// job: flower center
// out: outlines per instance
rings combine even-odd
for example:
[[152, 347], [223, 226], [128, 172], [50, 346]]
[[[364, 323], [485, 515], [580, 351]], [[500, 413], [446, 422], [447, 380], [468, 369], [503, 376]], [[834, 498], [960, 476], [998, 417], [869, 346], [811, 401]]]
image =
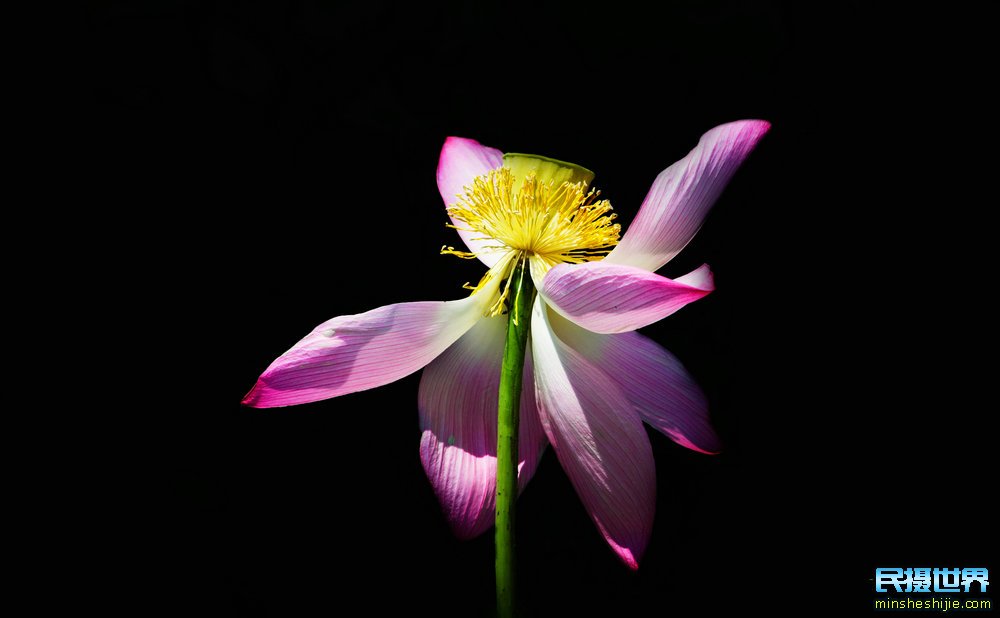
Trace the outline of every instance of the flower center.
[[[538, 277], [559, 263], [579, 263], [602, 259], [618, 242], [621, 229], [609, 201], [597, 199], [601, 193], [588, 187], [592, 174], [587, 170], [547, 159], [522, 155], [505, 155], [505, 166], [475, 178], [455, 204], [446, 209], [456, 223], [455, 228], [475, 233], [472, 239], [483, 242], [480, 253], [503, 253], [502, 257], [490, 270], [474, 291], [492, 277], [508, 278], [515, 265], [522, 260], [529, 260], [532, 274]], [[489, 309], [492, 316], [502, 312], [508, 285]], [[478, 254], [444, 247], [442, 253], [473, 259]]]

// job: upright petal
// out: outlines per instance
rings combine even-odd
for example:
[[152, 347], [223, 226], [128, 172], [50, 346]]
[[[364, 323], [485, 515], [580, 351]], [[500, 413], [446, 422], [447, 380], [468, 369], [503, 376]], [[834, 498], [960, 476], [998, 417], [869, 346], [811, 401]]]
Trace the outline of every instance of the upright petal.
[[617, 333], [635, 330], [668, 316], [687, 304], [703, 297], [715, 289], [712, 276], [707, 264], [678, 279], [671, 280], [640, 268], [611, 264], [601, 261], [576, 265], [564, 264], [555, 266], [545, 275], [540, 293], [555, 311], [582, 327], [597, 333]]
[[[457, 196], [464, 195], [464, 187], [472, 184], [473, 179], [503, 165], [503, 153], [496, 149], [484, 146], [475, 140], [457, 137], [448, 137], [442, 147], [437, 172], [437, 182], [439, 190], [446, 206], [450, 206], [457, 201]], [[477, 253], [480, 260], [490, 267], [498, 261], [503, 253], [492, 253], [484, 247], [490, 242], [481, 239], [481, 234], [463, 229], [463, 223], [452, 218], [452, 223], [458, 227], [458, 232], [470, 252]]]
[[263, 408], [307, 403], [380, 386], [402, 378], [424, 367], [480, 320], [486, 305], [495, 293], [498, 282], [492, 282], [489, 287], [470, 297], [457, 301], [404, 303], [385, 306], [357, 315], [339, 316], [321, 324], [268, 367], [242, 402], [246, 405]]
[[707, 454], [717, 454], [722, 447], [709, 421], [707, 400], [700, 388], [678, 359], [657, 343], [636, 332], [602, 335], [588, 331], [555, 314], [550, 314], [550, 324], [557, 336], [594, 365], [604, 370], [617, 384], [644, 421], [684, 447]]
[[532, 335], [537, 403], [542, 424], [560, 462], [585, 507], [609, 545], [629, 567], [636, 569], [650, 537], [655, 507], [655, 470], [651, 447], [639, 416], [614, 381], [604, 372], [559, 339], [550, 328], [548, 311], [544, 303], [536, 302], [532, 319]]
[[696, 234], [712, 206], [736, 171], [758, 142], [770, 130], [770, 123], [760, 120], [742, 120], [718, 126], [704, 134], [695, 148], [684, 158], [670, 166], [657, 176], [638, 213], [617, 246], [604, 260], [609, 263], [629, 265], [655, 271], [676, 256]]
[[[493, 525], [495, 517], [496, 457], [497, 443], [496, 436], [498, 391], [506, 328], [506, 317], [485, 318], [426, 367], [422, 376], [418, 398], [422, 436], [420, 450], [422, 463], [452, 529], [458, 538], [474, 538]], [[519, 485], [522, 490], [534, 473], [547, 441], [541, 428], [535, 403], [533, 375], [530, 362], [526, 362], [520, 410], [519, 443]]]

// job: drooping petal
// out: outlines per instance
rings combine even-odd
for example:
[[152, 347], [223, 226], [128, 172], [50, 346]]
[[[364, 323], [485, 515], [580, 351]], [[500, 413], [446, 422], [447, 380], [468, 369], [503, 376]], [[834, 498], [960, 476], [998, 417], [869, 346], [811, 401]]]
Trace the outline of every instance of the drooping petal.
[[[453, 205], [459, 196], [464, 194], [464, 187], [472, 184], [473, 179], [503, 165], [503, 153], [496, 149], [484, 146], [475, 140], [457, 137], [448, 137], [442, 147], [437, 172], [437, 184], [446, 207]], [[492, 241], [483, 240], [480, 233], [462, 229], [465, 224], [452, 218], [452, 223], [458, 227], [458, 232], [470, 252], [476, 253], [480, 260], [490, 268], [502, 257], [502, 252], [490, 252], [486, 247]]]
[[605, 262], [639, 267], [651, 271], [656, 271], [680, 252], [698, 231], [710, 209], [736, 171], [758, 142], [770, 130], [770, 123], [760, 120], [742, 120], [718, 126], [704, 134], [695, 148], [685, 157], [660, 173], [653, 183], [637, 215], [616, 247], [606, 258]]
[[380, 386], [402, 378], [424, 367], [480, 320], [486, 305], [495, 293], [498, 282], [492, 282], [477, 294], [461, 300], [442, 302], [417, 302], [388, 305], [361, 314], [336, 317], [320, 325], [271, 364], [243, 400], [244, 405], [263, 408], [307, 403]]
[[693, 378], [676, 357], [654, 341], [636, 332], [603, 335], [590, 332], [555, 314], [550, 314], [550, 324], [557, 336], [594, 365], [604, 370], [618, 385], [645, 422], [666, 435], [681, 446], [707, 454], [717, 454], [722, 447], [709, 421], [707, 399]]
[[550, 329], [548, 311], [543, 302], [536, 302], [532, 320], [532, 347], [535, 366], [536, 394], [541, 422], [562, 466], [591, 517], [615, 553], [631, 568], [635, 570], [649, 540], [655, 508], [655, 470], [651, 447], [639, 416], [615, 382], [605, 373], [560, 340]]
[[617, 333], [631, 331], [655, 322], [675, 312], [685, 305], [703, 297], [715, 289], [712, 276], [707, 264], [678, 279], [671, 280], [640, 268], [611, 264], [601, 261], [575, 265], [563, 264], [555, 266], [545, 276], [539, 293], [557, 312], [580, 326], [597, 333]]
[[[448, 521], [457, 537], [465, 539], [477, 536], [492, 526], [495, 519], [496, 459], [497, 441], [496, 435], [498, 392], [507, 317], [485, 318], [426, 367], [422, 376], [418, 398], [422, 436], [420, 450], [421, 460]], [[520, 411], [519, 440], [519, 486], [522, 490], [533, 474], [547, 442], [539, 421], [535, 401], [532, 365], [526, 360]]]

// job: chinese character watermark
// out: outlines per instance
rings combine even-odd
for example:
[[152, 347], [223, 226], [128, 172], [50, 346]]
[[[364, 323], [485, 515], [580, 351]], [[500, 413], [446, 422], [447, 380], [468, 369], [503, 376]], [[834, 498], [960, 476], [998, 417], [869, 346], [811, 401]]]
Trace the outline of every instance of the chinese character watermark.
[[985, 593], [989, 585], [989, 572], [987, 568], [967, 568], [915, 567], [911, 568], [892, 567], [888, 568], [876, 568], [876, 592], [918, 592], [953, 593], [974, 591], [974, 587], [978, 584], [978, 592]]

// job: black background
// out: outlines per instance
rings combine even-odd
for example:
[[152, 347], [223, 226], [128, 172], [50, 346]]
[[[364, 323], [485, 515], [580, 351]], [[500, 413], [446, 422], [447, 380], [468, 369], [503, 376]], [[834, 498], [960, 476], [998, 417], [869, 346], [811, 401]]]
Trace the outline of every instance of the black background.
[[970, 566], [987, 564], [983, 526], [996, 517], [982, 501], [994, 441], [981, 400], [989, 370], [968, 350], [984, 346], [974, 268], [985, 245], [967, 231], [983, 198], [964, 194], [953, 136], [975, 134], [982, 122], [966, 101], [980, 80], [974, 14], [961, 15], [964, 48], [943, 39], [955, 14], [902, 10], [874, 15], [864, 3], [674, 2], [648, 7], [463, 3], [183, 2], [95, 3], [89, 15], [83, 123], [96, 195], [121, 211], [130, 230], [108, 262], [113, 270], [139, 260], [143, 274], [126, 282], [124, 315], [146, 359], [122, 442], [127, 507], [110, 518], [110, 534], [123, 539], [129, 584], [98, 589], [140, 614], [276, 616], [367, 613], [489, 616], [493, 603], [491, 534], [463, 543], [451, 537], [419, 462], [416, 405], [418, 374], [376, 390], [286, 410], [246, 410], [237, 403], [269, 362], [322, 320], [395, 302], [459, 298], [461, 284], [481, 276], [480, 264], [437, 254], [458, 240], [447, 227], [433, 174], [446, 135], [471, 137], [502, 150], [540, 153], [588, 166], [627, 227], [655, 174], [693, 148], [701, 132], [741, 117], [770, 119], [774, 127], [728, 188], [698, 236], [661, 274], [676, 277], [707, 261], [716, 273], [717, 292], [644, 331], [680, 357], [706, 390], [726, 451], [714, 458], [695, 454], [650, 431], [659, 477], [654, 535], [637, 574], [621, 565], [596, 532], [550, 450], [517, 506], [521, 599], [526, 615], [646, 616], [739, 614], [762, 604], [768, 614], [808, 615], [815, 603], [849, 615], [869, 612], [874, 566]]

